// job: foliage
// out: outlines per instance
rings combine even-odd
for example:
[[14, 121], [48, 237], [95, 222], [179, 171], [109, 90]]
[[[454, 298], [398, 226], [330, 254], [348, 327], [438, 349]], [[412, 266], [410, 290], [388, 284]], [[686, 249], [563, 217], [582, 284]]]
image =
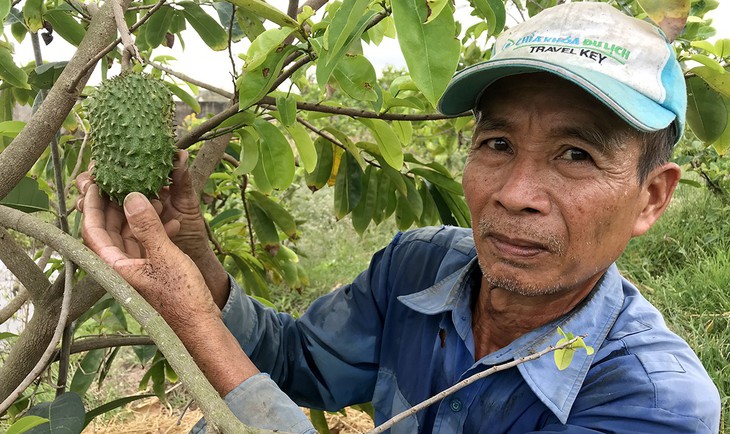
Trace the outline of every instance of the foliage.
[[[318, 285], [320, 269], [348, 255], [353, 230], [367, 242], [383, 244], [372, 228], [380, 224], [400, 229], [442, 223], [469, 227], [470, 223], [459, 180], [471, 121], [469, 116], [449, 118], [434, 113], [437, 100], [456, 69], [488, 58], [495, 37], [507, 27], [507, 5], [517, 4], [517, 15], [530, 16], [559, 2], [552, 0], [515, 1], [475, 0], [469, 2], [476, 24], [463, 28], [450, 1], [335, 0], [298, 5], [286, 13], [263, 0], [198, 1], [184, 0], [134, 0], [123, 15], [144, 61], [135, 67], [163, 80], [175, 95], [197, 113], [202, 109], [196, 97], [201, 86], [231, 99], [233, 109], [192, 120], [181, 132], [177, 145], [190, 151], [195, 165], [212, 159], [211, 169], [201, 174], [202, 206], [209, 225], [209, 238], [226, 269], [253, 295], [284, 307], [282, 287], [304, 290], [312, 282]], [[88, 138], [90, 126], [82, 103], [60, 111], [58, 132], [49, 119], [18, 120], [13, 116], [15, 105], [43, 109], [74, 61], [42, 63], [39, 35], [48, 43], [58, 36], [81, 49], [94, 19], [90, 5], [52, 0], [0, 1], [5, 37], [0, 46], [0, 157], [21, 145], [29, 149], [37, 139], [24, 143], [23, 133], [43, 123], [58, 153], [40, 149], [31, 165], [16, 163], [16, 173], [0, 173], [0, 186], [16, 187], [0, 197], [0, 203], [34, 214], [28, 218], [68, 220], [69, 232], [78, 237], [79, 213], [64, 206], [76, 199], [68, 184], [89, 162]], [[730, 146], [729, 71], [730, 41], [707, 42], [715, 31], [705, 14], [717, 6], [717, 0], [664, 2], [629, 0], [618, 2], [628, 13], [660, 22], [689, 19], [674, 45], [685, 70], [691, 102], [687, 120], [693, 134], [681, 146], [684, 163], [726, 196], [728, 191], [728, 165], [722, 155]], [[230, 71], [237, 78], [232, 93], [171, 70], [171, 57], [155, 55], [158, 47], [181, 43], [184, 29], [190, 28], [210, 50], [227, 50], [244, 61], [243, 69]], [[112, 297], [104, 296], [76, 320], [76, 335], [135, 335], [141, 331]], [[75, 368], [65, 400], [86, 395], [93, 382], [101, 386], [117, 357], [116, 349], [95, 349], [73, 358]], [[149, 369], [141, 384], [163, 397], [166, 383], [177, 378], [164, 356], [153, 347], [137, 345], [134, 352]], [[386, 38], [396, 38], [407, 64], [407, 71], [384, 70], [380, 78], [363, 51], [363, 44], [379, 45]], [[312, 247], [324, 217], [310, 213], [307, 207], [330, 209], [325, 220], [337, 224], [339, 238], [329, 246]], [[19, 66], [13, 52], [26, 37], [33, 40], [37, 63]], [[99, 58], [104, 78], [112, 64], [121, 62], [122, 51], [113, 49]], [[7, 415], [15, 422], [35, 398], [28, 392]], [[84, 414], [87, 419], [138, 396], [112, 401]], [[50, 414], [60, 400], [35, 405]], [[63, 267], [57, 257], [46, 271], [49, 276]], [[314, 193], [315, 202], [301, 199], [304, 186]], [[59, 369], [51, 368], [49, 378], [59, 382]], [[94, 87], [85, 87], [81, 99], [94, 94]], [[342, 230], [342, 222], [351, 222], [352, 230]], [[682, 253], [664, 252], [683, 261]], [[84, 70], [73, 83], [83, 82]], [[659, 267], [652, 262], [640, 269]]]

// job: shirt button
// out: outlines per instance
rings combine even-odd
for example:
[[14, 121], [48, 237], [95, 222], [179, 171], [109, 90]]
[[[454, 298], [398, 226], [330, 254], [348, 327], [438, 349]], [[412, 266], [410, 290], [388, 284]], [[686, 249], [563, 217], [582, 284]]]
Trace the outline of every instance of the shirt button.
[[463, 405], [461, 401], [459, 399], [455, 398], [450, 401], [450, 408], [453, 412], [457, 412], [461, 411]]

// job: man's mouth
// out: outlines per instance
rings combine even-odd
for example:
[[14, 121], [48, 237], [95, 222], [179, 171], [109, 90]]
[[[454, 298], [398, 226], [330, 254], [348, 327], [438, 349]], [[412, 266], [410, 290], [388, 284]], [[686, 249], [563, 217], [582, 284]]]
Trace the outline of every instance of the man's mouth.
[[486, 237], [497, 250], [499, 252], [506, 256], [511, 257], [531, 258], [544, 253], [549, 253], [550, 249], [546, 244], [539, 242], [522, 238], [512, 237], [503, 234], [495, 233], [487, 233]]

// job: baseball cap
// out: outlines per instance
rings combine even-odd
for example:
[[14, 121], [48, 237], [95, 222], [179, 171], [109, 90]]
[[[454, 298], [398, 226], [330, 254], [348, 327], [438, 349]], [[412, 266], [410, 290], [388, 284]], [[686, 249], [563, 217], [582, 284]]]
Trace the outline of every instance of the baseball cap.
[[663, 129], [673, 123], [677, 132], [675, 143], [680, 139], [684, 127], [687, 102], [684, 78], [673, 49], [659, 28], [649, 23], [627, 15], [605, 3], [595, 2], [567, 3], [544, 10], [530, 19], [503, 32], [496, 40], [491, 58], [457, 72], [439, 101], [438, 110], [447, 115], [456, 115], [474, 109], [485, 89], [500, 78], [525, 73], [545, 71], [576, 83], [594, 96], [636, 129], [649, 132]]

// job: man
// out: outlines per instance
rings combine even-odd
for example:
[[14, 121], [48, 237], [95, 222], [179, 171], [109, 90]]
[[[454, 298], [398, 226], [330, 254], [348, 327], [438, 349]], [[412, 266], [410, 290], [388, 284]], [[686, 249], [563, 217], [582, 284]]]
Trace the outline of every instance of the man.
[[332, 410], [372, 399], [378, 424], [477, 372], [533, 353], [559, 341], [558, 328], [582, 335], [596, 353], [579, 350], [568, 368], [560, 372], [551, 357], [544, 357], [482, 379], [392, 427], [392, 433], [523, 433], [532, 432], [713, 433], [719, 430], [719, 394], [691, 349], [665, 326], [660, 314], [618, 272], [614, 263], [631, 238], [645, 233], [666, 209], [681, 173], [677, 165], [667, 161], [683, 127], [686, 102], [682, 75], [671, 48], [657, 29], [601, 3], [571, 3], [552, 8], [504, 33], [497, 41], [492, 59], [458, 73], [440, 102], [440, 110], [451, 115], [474, 109], [476, 118], [473, 142], [462, 178], [473, 225], [473, 231], [446, 227], [421, 229], [397, 235], [391, 244], [373, 257], [370, 267], [352, 283], [320, 299], [298, 320], [275, 312], [250, 299], [227, 276], [207, 245], [202, 220], [184, 168], [184, 155], [177, 161], [170, 192], [155, 209], [142, 195], [132, 194], [124, 201], [125, 215], [101, 199], [87, 174], [79, 182], [85, 216], [83, 227], [85, 241], [148, 299], [174, 328], [208, 377], [237, 415], [250, 424], [294, 432], [311, 432], [311, 426], [265, 373], [297, 404]]

